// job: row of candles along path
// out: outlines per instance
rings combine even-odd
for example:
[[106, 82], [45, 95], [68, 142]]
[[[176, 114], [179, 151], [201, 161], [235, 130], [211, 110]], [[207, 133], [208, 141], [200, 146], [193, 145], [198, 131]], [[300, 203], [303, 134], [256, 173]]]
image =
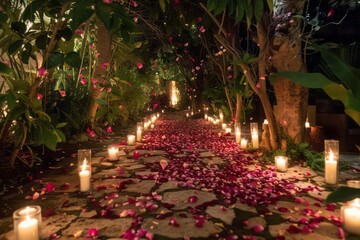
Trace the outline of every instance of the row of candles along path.
[[[41, 239], [41, 210], [40, 206], [29, 206], [19, 209], [14, 212], [13, 217], [15, 236], [17, 240], [37, 240]], [[337, 184], [338, 176], [339, 145], [337, 140], [325, 140], [325, 182], [329, 184]], [[353, 234], [360, 235], [360, 199], [358, 198], [349, 202], [344, 206], [341, 207], [341, 214], [343, 221], [343, 225], [344, 229]], [[91, 149], [78, 149], [78, 169], [80, 184], [80, 192], [85, 193], [91, 193]], [[275, 156], [275, 165], [277, 170], [283, 172], [287, 171], [288, 165], [288, 158], [285, 156]], [[108, 150], [108, 160], [117, 160], [118, 156], [118, 148], [110, 147]], [[149, 121], [144, 121], [144, 131], [146, 129], [145, 125], [150, 126], [154, 124], [159, 115], [153, 115]], [[351, 180], [347, 182], [349, 187], [360, 188], [360, 181], [356, 180]], [[128, 135], [127, 140], [128, 145], [135, 145], [135, 135]], [[141, 134], [137, 134], [136, 140], [141, 141]], [[137, 133], [142, 130], [139, 126]], [[163, 169], [165, 167], [160, 163]]]

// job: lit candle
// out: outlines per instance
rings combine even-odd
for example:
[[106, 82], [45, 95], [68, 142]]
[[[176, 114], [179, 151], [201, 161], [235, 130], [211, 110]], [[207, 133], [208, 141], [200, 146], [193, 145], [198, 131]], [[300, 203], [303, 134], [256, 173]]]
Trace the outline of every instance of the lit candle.
[[152, 130], [154, 128], [154, 124], [151, 124], [150, 127]]
[[252, 142], [253, 148], [259, 148], [259, 140], [257, 131], [254, 130], [252, 133], [251, 138], [252, 136]]
[[310, 123], [309, 122], [305, 122], [305, 128], [310, 128]]
[[41, 210], [40, 206], [33, 206], [29, 207], [29, 206], [24, 208], [16, 210], [13, 214], [14, 228], [15, 235], [15, 239], [20, 240], [39, 240], [41, 235]]
[[18, 229], [17, 240], [39, 240], [39, 231], [38, 220], [27, 216], [25, 220], [21, 221], [18, 225]]
[[195, 115], [194, 114], [193, 110], [192, 112], [191, 110], [191, 116]]
[[237, 129], [235, 133], [235, 140], [237, 144], [240, 144], [241, 140], [241, 133], [239, 129]]
[[156, 115], [156, 118], [159, 118], [160, 114], [158, 112]]
[[360, 235], [360, 199], [356, 197], [356, 199], [350, 202], [348, 202], [348, 205], [341, 207], [341, 213], [343, 220], [343, 225], [344, 229], [350, 233], [357, 235]]
[[148, 128], [148, 122], [144, 122], [144, 130], [145, 132]]
[[243, 149], [246, 149], [247, 147], [247, 140], [245, 139], [241, 139], [240, 147]]
[[142, 131], [140, 127], [138, 127], [136, 136], [136, 140], [139, 142], [141, 142], [142, 138]]
[[205, 112], [204, 117], [204, 119], [207, 120], [208, 118], [208, 116]]
[[130, 145], [135, 145], [135, 135], [127, 135], [127, 144]]
[[163, 108], [161, 112], [164, 113], [165, 111]]
[[275, 156], [275, 166], [276, 170], [281, 172], [285, 172], [287, 171], [288, 161], [288, 157], [284, 156]]
[[87, 162], [86, 158], [85, 158], [82, 165], [81, 170], [79, 173], [80, 183], [80, 191], [83, 192], [88, 192], [90, 191], [91, 181], [91, 174], [89, 170], [88, 169]]
[[188, 118], [189, 117], [189, 113], [186, 113], [186, 117]]
[[221, 113], [219, 114], [220, 122], [223, 123], [223, 117], [224, 119], [223, 113]]
[[225, 128], [225, 132], [226, 134], [230, 133], [231, 135], [232, 129], [230, 127], [226, 127], [228, 128]]
[[225, 130], [227, 126], [227, 124], [226, 123], [222, 123], [222, 125], [221, 125], [223, 130]]
[[325, 182], [329, 184], [337, 184], [337, 162], [338, 161], [334, 160], [334, 153], [330, 150], [329, 156], [328, 159], [325, 160]]
[[268, 124], [268, 120], [266, 119], [265, 118], [263, 124]]
[[118, 148], [114, 147], [110, 147], [109, 149], [108, 147], [108, 159], [111, 160], [117, 160], [118, 158]]

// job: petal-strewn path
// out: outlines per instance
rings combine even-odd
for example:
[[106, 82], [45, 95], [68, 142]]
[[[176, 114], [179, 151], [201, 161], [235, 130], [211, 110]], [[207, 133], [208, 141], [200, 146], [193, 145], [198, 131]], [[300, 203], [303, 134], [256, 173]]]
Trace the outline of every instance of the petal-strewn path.
[[[124, 139], [116, 138], [106, 141], [102, 149], [93, 149], [93, 195], [78, 195], [78, 178], [75, 157], [69, 168], [69, 173], [60, 175], [49, 174], [31, 183], [32, 190], [23, 194], [7, 197], [9, 212], [14, 210], [10, 202], [17, 206], [41, 205], [43, 213], [43, 223], [42, 234], [45, 239], [73, 239], [77, 238], [122, 239], [278, 239], [342, 239], [343, 233], [339, 220], [339, 207], [334, 204], [324, 205], [323, 200], [329, 192], [323, 187], [323, 177], [309, 169], [296, 166], [291, 167], [286, 173], [277, 173], [273, 167], [265, 165], [258, 160], [258, 151], [249, 152], [241, 150], [234, 142], [234, 136], [219, 135], [219, 128], [209, 124], [203, 120], [194, 120], [163, 118], [156, 122], [154, 129], [145, 133], [143, 143], [136, 146], [120, 145]], [[13, 239], [12, 222], [11, 213], [0, 221], [1, 239]], [[108, 161], [105, 156], [106, 144], [117, 144], [125, 150], [120, 153], [119, 161]], [[134, 150], [139, 154], [141, 158], [134, 160]]]

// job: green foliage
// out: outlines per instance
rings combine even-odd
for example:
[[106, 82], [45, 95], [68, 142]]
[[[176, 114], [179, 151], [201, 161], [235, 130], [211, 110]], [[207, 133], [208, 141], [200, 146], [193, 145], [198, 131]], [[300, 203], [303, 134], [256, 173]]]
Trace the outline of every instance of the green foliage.
[[348, 187], [346, 186], [341, 186], [328, 195], [328, 196], [325, 201], [329, 203], [334, 202], [344, 202], [353, 200], [356, 198], [360, 198], [360, 189]]

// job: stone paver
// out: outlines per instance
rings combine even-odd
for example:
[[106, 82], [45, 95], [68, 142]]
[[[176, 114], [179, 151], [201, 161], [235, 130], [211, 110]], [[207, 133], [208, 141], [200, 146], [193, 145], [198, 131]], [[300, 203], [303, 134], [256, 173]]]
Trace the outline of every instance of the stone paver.
[[[188, 207], [195, 207], [207, 202], [210, 202], [217, 199], [214, 193], [201, 191], [197, 190], [181, 190], [183, 191], [165, 192], [163, 196], [162, 202], [175, 205], [174, 210], [178, 210], [185, 209]], [[189, 198], [194, 196], [198, 199], [194, 202], [190, 202]]]
[[196, 220], [190, 216], [186, 217], [187, 218], [174, 216], [174, 218], [179, 225], [179, 228], [169, 224], [170, 219], [165, 219], [161, 220], [153, 219], [149, 218], [144, 220], [142, 227], [147, 230], [157, 235], [165, 236], [171, 238], [179, 239], [190, 238], [207, 238], [211, 239], [211, 236], [222, 231], [222, 228], [209, 221], [205, 221], [204, 225], [200, 228], [195, 226]]
[[206, 213], [212, 216], [212, 217], [220, 219], [220, 220], [229, 225], [231, 225], [232, 222], [235, 217], [235, 213], [233, 209], [230, 209], [225, 207], [221, 205], [217, 205], [215, 206], [210, 206], [206, 209]]

